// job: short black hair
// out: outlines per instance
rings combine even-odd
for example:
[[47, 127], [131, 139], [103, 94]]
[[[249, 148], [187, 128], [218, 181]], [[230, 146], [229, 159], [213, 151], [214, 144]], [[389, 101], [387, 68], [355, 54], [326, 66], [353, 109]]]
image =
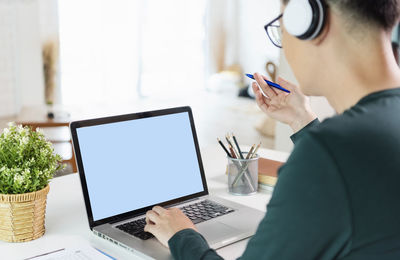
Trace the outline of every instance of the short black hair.
[[[392, 29], [399, 21], [400, 13], [400, 0], [322, 0], [329, 6], [335, 6], [347, 16], [353, 20], [353, 22], [362, 23], [366, 23], [372, 24], [381, 28], [388, 31]], [[283, 0], [283, 4], [287, 4], [291, 0]]]

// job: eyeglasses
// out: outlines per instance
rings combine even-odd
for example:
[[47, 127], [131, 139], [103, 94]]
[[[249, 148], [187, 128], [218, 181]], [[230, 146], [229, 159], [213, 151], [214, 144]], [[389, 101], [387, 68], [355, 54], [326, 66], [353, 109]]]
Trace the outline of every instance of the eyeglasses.
[[264, 28], [270, 40], [276, 47], [281, 48], [282, 48], [281, 38], [282, 36], [282, 31], [280, 25], [280, 19], [282, 18], [283, 14], [280, 14], [280, 15], [271, 21], [271, 22], [264, 26]]

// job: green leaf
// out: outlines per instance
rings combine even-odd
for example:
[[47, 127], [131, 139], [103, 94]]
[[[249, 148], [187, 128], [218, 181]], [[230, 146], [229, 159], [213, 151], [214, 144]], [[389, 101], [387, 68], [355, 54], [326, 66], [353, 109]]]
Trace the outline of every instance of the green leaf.
[[4, 129], [0, 137], [0, 193], [5, 194], [17, 194], [36, 191], [45, 187], [53, 176], [56, 171], [65, 167], [61, 163], [61, 156], [54, 153], [53, 145], [47, 141], [42, 133], [33, 131], [28, 127], [17, 126], [11, 123], [8, 128]]

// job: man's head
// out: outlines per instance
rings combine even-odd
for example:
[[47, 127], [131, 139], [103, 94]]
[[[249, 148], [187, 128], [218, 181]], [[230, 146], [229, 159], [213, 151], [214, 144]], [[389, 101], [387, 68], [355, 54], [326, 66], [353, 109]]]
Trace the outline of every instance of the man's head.
[[[387, 38], [387, 44], [390, 44], [390, 33], [394, 25], [398, 23], [400, 14], [400, 0], [321, 0], [326, 7], [326, 20], [323, 28], [321, 32], [315, 39], [309, 40], [301, 40], [294, 36], [288, 33], [288, 29], [283, 26], [282, 44], [287, 58], [291, 66], [305, 93], [309, 95], [322, 95], [323, 93], [319, 91], [316, 82], [329, 80], [327, 73], [322, 72], [321, 68], [328, 65], [334, 58], [338, 64], [341, 60], [345, 66], [345, 60], [351, 54], [357, 57], [357, 52], [372, 46], [373, 41], [382, 42], [382, 37]], [[300, 1], [298, 0], [283, 0], [283, 12], [285, 10], [290, 1]], [[369, 51], [375, 52], [374, 47]], [[362, 57], [361, 52], [358, 56]]]

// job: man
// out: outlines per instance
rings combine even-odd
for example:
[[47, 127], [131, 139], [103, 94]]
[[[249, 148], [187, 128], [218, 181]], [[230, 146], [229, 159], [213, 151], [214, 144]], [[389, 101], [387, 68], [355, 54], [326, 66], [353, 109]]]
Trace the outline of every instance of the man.
[[[260, 74], [255, 74], [257, 84], [252, 84], [258, 104], [265, 113], [291, 126], [295, 133], [292, 137], [295, 147], [287, 162], [279, 171], [279, 179], [267, 208], [267, 212], [256, 233], [250, 240], [241, 259], [380, 259], [400, 259], [400, 72], [393, 55], [390, 36], [392, 28], [399, 21], [400, 3], [396, 0], [324, 0], [325, 20], [320, 32], [311, 39], [305, 40], [294, 36], [295, 28], [289, 28], [291, 17], [285, 17], [291, 2], [285, 0], [283, 4], [285, 26], [281, 26], [282, 38], [274, 42], [278, 47], [280, 40], [286, 56], [299, 82], [300, 88], [279, 78], [278, 83], [292, 92], [288, 94], [268, 87]], [[220, 259], [216, 252], [211, 249], [187, 217], [177, 209], [166, 209], [156, 207], [147, 213], [147, 223], [145, 230], [154, 234], [160, 242], [169, 247], [175, 259]], [[309, 106], [306, 96], [325, 96], [339, 115], [319, 123]], [[315, 4], [318, 0], [303, 1], [293, 0], [298, 4]], [[269, 97], [265, 99], [258, 89], [258, 84]], [[291, 6], [293, 14], [297, 10]]]

